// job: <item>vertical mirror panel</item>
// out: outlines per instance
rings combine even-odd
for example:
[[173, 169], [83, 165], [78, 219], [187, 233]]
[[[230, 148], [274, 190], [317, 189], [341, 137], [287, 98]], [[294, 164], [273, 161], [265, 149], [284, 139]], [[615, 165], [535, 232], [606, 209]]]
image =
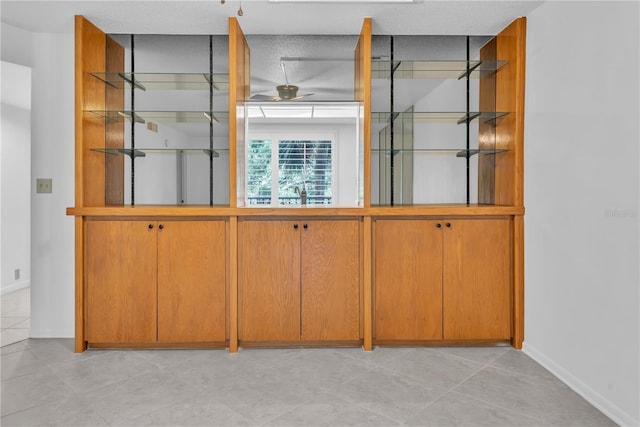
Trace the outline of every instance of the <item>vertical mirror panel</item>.
[[490, 142], [491, 130], [502, 113], [495, 111], [495, 106], [485, 101], [480, 105], [480, 81], [483, 81], [483, 100], [491, 94], [490, 80], [495, 78], [495, 71], [500, 61], [480, 61], [480, 50], [491, 38], [487, 36], [374, 36], [372, 114], [374, 129], [372, 133], [372, 205], [475, 204], [479, 202], [478, 188], [479, 160], [483, 163], [482, 180], [489, 179], [490, 160], [497, 150]]
[[354, 52], [358, 36], [326, 35], [247, 35], [246, 39], [251, 50], [251, 98], [246, 104], [246, 140], [243, 163], [238, 169], [237, 183], [246, 182], [246, 192], [239, 191], [238, 206], [299, 206], [304, 205], [342, 207], [362, 206], [364, 149], [361, 143], [362, 105], [355, 101], [355, 67]]
[[107, 85], [119, 87], [124, 95], [124, 110], [103, 112], [107, 121], [121, 122], [124, 128], [124, 148], [117, 153], [107, 152], [106, 156], [124, 156], [124, 204], [141, 205], [229, 205], [228, 94], [228, 37], [203, 35], [119, 35], [111, 36], [125, 48], [125, 73], [96, 73], [97, 77], [105, 80]]
[[[251, 50], [251, 95], [253, 101], [288, 101], [319, 102], [354, 101], [354, 51], [357, 40], [356, 36], [338, 35], [247, 35], [246, 38]], [[287, 93], [279, 92], [278, 86], [287, 86], [293, 89]]]

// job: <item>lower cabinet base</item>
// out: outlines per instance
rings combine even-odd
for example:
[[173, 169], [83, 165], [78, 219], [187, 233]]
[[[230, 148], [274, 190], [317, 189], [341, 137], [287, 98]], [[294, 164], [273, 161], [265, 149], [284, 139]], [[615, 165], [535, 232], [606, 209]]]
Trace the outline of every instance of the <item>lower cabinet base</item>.
[[362, 340], [356, 340], [352, 341], [289, 341], [291, 342], [275, 341], [271, 342], [267, 341], [239, 341], [239, 347], [246, 348], [315, 348], [324, 347], [328, 348], [335, 347], [360, 347], [364, 344]]
[[229, 347], [229, 342], [220, 342], [174, 343], [159, 343], [87, 343], [87, 348], [90, 349], [205, 349], [209, 348], [220, 349], [225, 349]]
[[511, 340], [377, 340], [373, 339], [373, 346], [396, 346], [419, 347], [423, 346], [442, 347], [449, 347], [498, 346], [511, 346]]
[[521, 350], [523, 342], [523, 278], [514, 274], [514, 215], [451, 215], [452, 219], [435, 217], [426, 210], [420, 215], [383, 215], [364, 219], [312, 217], [305, 212], [302, 217], [231, 217], [227, 220], [171, 218], [86, 217], [76, 224], [76, 297], [75, 352], [89, 349], [227, 349], [234, 354], [239, 348], [268, 348], [361, 347], [365, 351], [384, 346], [430, 347], [481, 346], [509, 346]]
[[[512, 346], [511, 340], [373, 340], [373, 347], [453, 347]], [[87, 343], [86, 349], [205, 349], [229, 349], [229, 341], [223, 342], [181, 343]], [[363, 347], [363, 340], [356, 340], [352, 341], [292, 341], [288, 342], [278, 341], [238, 341], [238, 347], [246, 349], [273, 348], [326, 348], [349, 347]]]

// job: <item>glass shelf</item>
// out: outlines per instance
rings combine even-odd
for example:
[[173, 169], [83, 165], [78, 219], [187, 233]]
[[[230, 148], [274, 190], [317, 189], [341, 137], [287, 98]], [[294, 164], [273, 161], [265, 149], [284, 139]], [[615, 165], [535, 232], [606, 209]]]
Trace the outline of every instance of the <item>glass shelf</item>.
[[[414, 123], [454, 123], [461, 124], [472, 121], [476, 119], [483, 122], [487, 122], [495, 120], [508, 114], [507, 112], [403, 112], [399, 113], [393, 113], [393, 118], [412, 118]], [[372, 123], [381, 123], [385, 124], [390, 122], [391, 113], [387, 112], [372, 112], [371, 117]]]
[[393, 79], [447, 79], [454, 78], [461, 79], [468, 76], [476, 78], [488, 73], [494, 72], [507, 62], [505, 61], [455, 60], [432, 60], [428, 61], [424, 60], [417, 61], [405, 60], [401, 61], [375, 60], [372, 63], [372, 79], [388, 79], [393, 75]]
[[209, 90], [211, 82], [214, 90], [219, 91], [228, 91], [229, 85], [228, 74], [214, 73], [213, 75], [206, 73], [122, 73], [115, 72], [107, 73], [95, 72], [90, 74], [109, 85], [118, 89], [134, 87], [141, 90]]
[[374, 153], [383, 154], [389, 157], [393, 151], [394, 156], [402, 152], [406, 152], [420, 154], [455, 154], [456, 157], [465, 158], [469, 158], [477, 154], [492, 155], [509, 151], [506, 149], [475, 149], [445, 148], [421, 149], [417, 148], [411, 149], [396, 149], [392, 150], [388, 149], [373, 149], [372, 147], [371, 152]]
[[206, 148], [138, 148], [134, 149], [128, 148], [93, 148], [89, 150], [92, 151], [112, 155], [126, 155], [132, 158], [145, 157], [147, 153], [176, 153], [180, 152], [193, 153], [203, 153], [214, 158], [220, 157], [220, 152], [228, 152], [228, 149], [219, 149], [217, 148], [213, 150]]
[[228, 112], [216, 112], [210, 113], [206, 111], [149, 111], [111, 110], [88, 110], [89, 112], [111, 120], [133, 119], [136, 123], [157, 122], [184, 123], [208, 123], [212, 120], [217, 123], [223, 124], [227, 124], [229, 115]]

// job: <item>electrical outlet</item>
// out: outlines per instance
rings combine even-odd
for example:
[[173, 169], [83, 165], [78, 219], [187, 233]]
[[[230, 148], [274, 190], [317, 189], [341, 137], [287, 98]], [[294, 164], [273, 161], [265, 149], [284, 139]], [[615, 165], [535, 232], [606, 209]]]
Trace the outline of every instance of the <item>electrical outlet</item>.
[[14, 279], [16, 280], [20, 279], [20, 269], [15, 269], [14, 272]]
[[39, 193], [52, 193], [52, 179], [50, 179], [38, 178], [36, 183], [37, 187], [36, 192]]

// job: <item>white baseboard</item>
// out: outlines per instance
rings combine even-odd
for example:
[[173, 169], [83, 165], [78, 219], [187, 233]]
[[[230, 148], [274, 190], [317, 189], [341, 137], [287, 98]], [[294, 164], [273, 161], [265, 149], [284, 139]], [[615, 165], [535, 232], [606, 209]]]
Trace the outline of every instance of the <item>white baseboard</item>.
[[74, 334], [73, 331], [63, 330], [41, 329], [33, 329], [33, 327], [30, 331], [30, 338], [74, 338]]
[[26, 280], [14, 283], [4, 286], [0, 288], [0, 295], [4, 295], [9, 293], [15, 291], [25, 288], [30, 287], [30, 280]]
[[522, 351], [553, 374], [600, 411], [619, 425], [624, 426], [632, 427], [640, 425], [639, 420], [635, 420], [633, 416], [627, 413], [595, 390], [584, 383], [572, 374], [549, 358], [543, 353], [524, 342]]

